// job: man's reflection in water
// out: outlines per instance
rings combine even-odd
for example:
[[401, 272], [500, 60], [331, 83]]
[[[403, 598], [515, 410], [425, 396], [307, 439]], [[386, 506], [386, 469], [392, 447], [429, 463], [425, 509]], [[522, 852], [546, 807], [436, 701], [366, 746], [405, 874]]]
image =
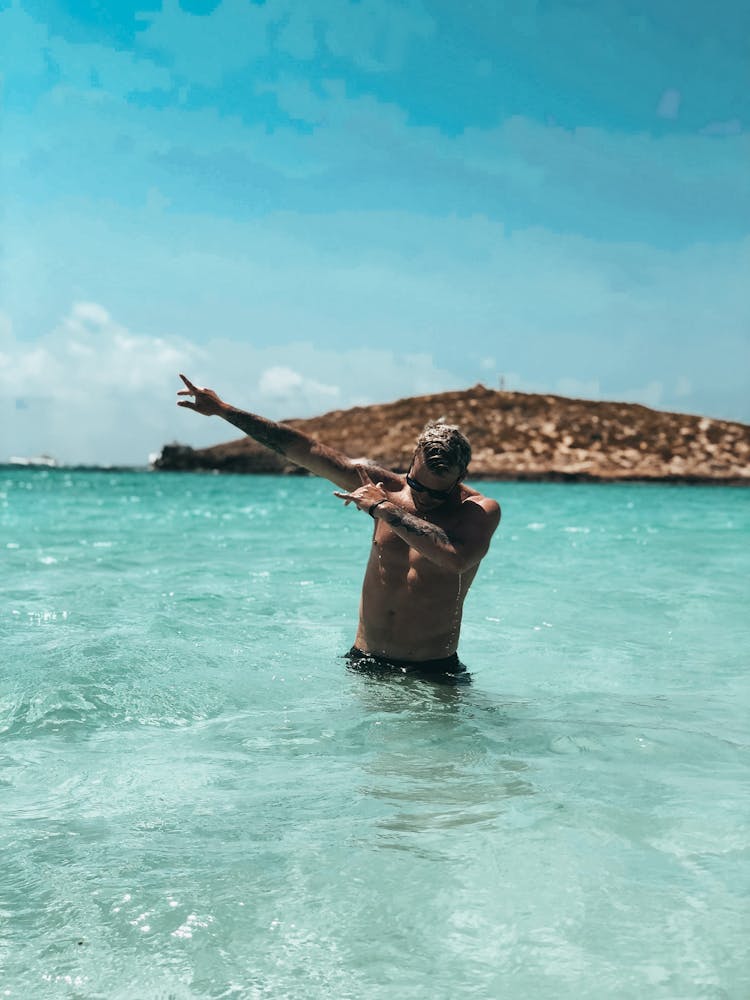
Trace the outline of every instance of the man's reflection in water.
[[490, 827], [508, 810], [508, 799], [535, 794], [535, 789], [523, 776], [529, 765], [510, 753], [511, 734], [509, 722], [500, 705], [487, 703], [467, 680], [426, 678], [408, 670], [384, 669], [382, 664], [352, 664], [349, 669], [364, 674], [356, 688], [357, 699], [369, 714], [366, 739], [370, 749], [361, 764], [361, 794], [380, 803], [374, 823], [378, 845], [409, 850], [418, 848], [412, 834], [419, 834], [418, 852], [441, 851], [440, 842], [431, 838], [448, 828], [475, 825]]

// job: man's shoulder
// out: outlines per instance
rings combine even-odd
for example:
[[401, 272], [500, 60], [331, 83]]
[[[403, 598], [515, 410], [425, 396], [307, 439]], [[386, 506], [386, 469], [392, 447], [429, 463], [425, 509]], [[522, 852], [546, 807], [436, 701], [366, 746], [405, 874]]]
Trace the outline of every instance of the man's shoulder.
[[481, 505], [485, 509], [494, 508], [499, 509], [499, 505], [497, 501], [484, 495], [477, 490], [461, 483], [464, 494], [462, 497], [462, 503], [470, 502]]
[[474, 520], [479, 519], [490, 523], [493, 531], [501, 519], [501, 508], [497, 501], [478, 492], [468, 487], [464, 487], [466, 491], [461, 504], [461, 518]]

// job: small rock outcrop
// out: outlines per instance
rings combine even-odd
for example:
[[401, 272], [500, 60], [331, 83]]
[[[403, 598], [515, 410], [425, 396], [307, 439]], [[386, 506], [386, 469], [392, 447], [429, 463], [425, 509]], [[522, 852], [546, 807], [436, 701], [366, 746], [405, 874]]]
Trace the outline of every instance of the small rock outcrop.
[[[638, 404], [582, 400], [550, 395], [497, 391], [478, 385], [470, 389], [402, 399], [395, 402], [334, 411], [315, 418], [284, 421], [353, 457], [365, 457], [389, 468], [404, 471], [409, 467], [416, 438], [427, 421], [441, 418], [459, 425], [471, 442], [473, 451], [469, 479], [540, 480], [640, 480], [750, 484], [750, 426], [741, 423], [654, 410]], [[291, 474], [302, 470], [246, 437], [200, 450], [177, 444], [165, 446], [153, 466], [158, 469]]]

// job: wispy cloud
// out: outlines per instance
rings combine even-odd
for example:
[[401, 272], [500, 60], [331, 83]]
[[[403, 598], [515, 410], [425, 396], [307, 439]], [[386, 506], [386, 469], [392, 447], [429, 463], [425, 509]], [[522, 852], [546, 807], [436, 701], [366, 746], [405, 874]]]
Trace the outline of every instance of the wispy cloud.
[[682, 98], [681, 92], [673, 87], [664, 91], [661, 96], [657, 105], [657, 114], [661, 117], [667, 119], [676, 119], [679, 114]]
[[720, 137], [740, 135], [743, 130], [741, 121], [737, 118], [720, 121], [713, 121], [709, 123], [701, 129], [701, 133], [705, 135]]
[[[30, 344], [15, 338], [7, 318], [0, 316], [0, 461], [14, 454], [50, 453], [64, 462], [145, 464], [148, 455], [174, 439], [201, 446], [232, 438], [237, 432], [218, 421], [201, 419], [174, 406], [178, 372], [182, 369], [199, 384], [206, 384], [237, 405], [279, 419], [312, 415], [329, 410], [463, 387], [480, 378], [487, 382], [492, 358], [476, 356], [474, 378], [439, 365], [431, 353], [409, 353], [380, 348], [323, 349], [303, 340], [264, 348], [226, 338], [215, 338], [199, 346], [183, 338], [136, 333], [119, 323], [100, 303], [81, 302], [47, 335]], [[602, 374], [581, 378], [571, 374], [571, 339], [561, 339], [556, 361], [535, 376], [530, 354], [526, 359], [526, 375], [506, 364], [494, 372], [489, 384], [501, 377], [504, 388], [532, 392], [551, 392], [594, 399], [614, 398], [672, 409], [702, 410], [690, 375], [682, 373], [641, 383], [619, 381], [608, 372], [604, 353], [591, 363]], [[744, 382], [741, 373], [732, 385], [718, 385], [718, 399], [740, 399]], [[682, 370], [691, 370], [691, 349], [680, 355]], [[667, 372], [658, 359], [653, 368]], [[718, 341], [715, 350], [727, 349]]]
[[178, 83], [186, 81], [201, 85], [217, 85], [228, 75], [268, 52], [268, 29], [272, 19], [270, 9], [273, 5], [250, 4], [243, 0], [222, 0], [209, 16], [203, 16], [186, 12], [178, 0], [165, 0], [158, 10], [143, 14], [144, 29], [139, 34], [139, 47], [170, 66]]
[[[179, 220], [168, 214], [166, 234], [156, 241], [158, 216], [145, 209], [95, 221], [38, 212], [25, 221], [39, 248], [27, 282], [15, 284], [19, 343], [39, 321], [36, 277], [42, 265], [51, 298], [63, 302], [69, 275], [132, 331], [169, 332], [212, 357], [245, 357], [255, 385], [261, 371], [280, 365], [326, 386], [345, 386], [340, 359], [355, 350], [378, 349], [388, 358], [408, 353], [432, 358], [432, 365], [460, 386], [514, 372], [551, 392], [561, 378], [588, 384], [597, 379], [602, 395], [613, 396], [656, 379], [666, 386], [662, 405], [674, 405], [670, 388], [682, 374], [692, 382], [693, 392], [684, 405], [719, 416], [749, 417], [746, 272], [750, 264], [750, 241], [698, 245], [668, 252], [641, 244], [608, 243], [536, 229], [511, 232], [483, 217], [435, 219], [408, 213], [340, 213], [334, 217], [278, 214], [249, 225], [189, 216]], [[384, 365], [392, 387], [373, 356], [369, 365], [350, 374], [363, 382], [372, 402], [419, 390], [413, 377], [403, 380], [397, 366]], [[121, 277], [131, 231], [151, 231], [152, 237], [127, 264], [128, 284]], [[92, 258], [110, 262], [94, 284], [87, 272]], [[44, 345], [55, 317], [37, 328]], [[300, 355], [300, 342], [315, 346], [314, 356]], [[331, 397], [313, 396], [321, 409], [330, 408]]]
[[326, 44], [333, 55], [350, 60], [367, 71], [381, 72], [402, 68], [407, 48], [412, 40], [429, 38], [434, 30], [434, 22], [420, 3], [406, 2], [397, 3], [392, 0], [363, 0], [355, 6], [343, 0], [329, 0], [326, 10], [327, 29], [325, 33]]
[[268, 54], [271, 49], [298, 60], [311, 60], [323, 50], [326, 55], [350, 62], [369, 72], [382, 72], [400, 68], [411, 39], [429, 37], [433, 23], [419, 2], [386, 0], [363, 0], [355, 4], [342, 0], [326, 0], [325, 5], [313, 3], [302, 5], [289, 0], [253, 4], [243, 0], [223, 0], [207, 15], [190, 14], [177, 0], [165, 0], [160, 10], [140, 15], [146, 26], [138, 38], [139, 49], [156, 54], [172, 66], [177, 79], [214, 87], [228, 76]]
[[3, 336], [0, 372], [0, 428], [0, 460], [15, 454], [51, 453], [62, 461], [104, 463], [145, 462], [149, 442], [157, 443], [161, 421], [154, 404], [178, 367], [190, 367], [203, 353], [187, 342], [134, 334], [112, 319], [105, 308], [95, 303], [78, 303], [55, 329], [32, 345], [15, 339], [8, 328]]
[[[16, 10], [13, 31], [33, 37], [34, 51], [47, 50], [57, 70], [52, 84], [45, 60], [18, 61], [14, 73], [40, 88], [32, 120], [11, 106], [5, 116], [4, 143], [7, 185], [32, 200], [73, 200], [85, 189], [92, 202], [142, 203], [155, 188], [168, 194], [173, 211], [201, 210], [229, 218], [253, 218], [284, 208], [298, 212], [407, 209], [435, 215], [483, 213], [512, 227], [536, 225], [593, 236], [675, 244], [739, 232], [750, 206], [744, 175], [750, 140], [736, 128], [738, 119], [717, 120], [693, 132], [658, 136], [591, 125], [565, 127], [528, 115], [497, 115], [487, 124], [450, 132], [412, 120], [405, 92], [398, 101], [352, 85], [340, 64], [338, 76], [307, 76], [283, 59], [278, 70], [237, 79], [228, 91], [244, 95], [228, 108], [209, 97], [181, 99], [184, 72], [203, 86], [264, 55], [280, 27], [314, 23], [316, 39], [325, 37], [318, 20], [290, 3], [254, 5], [241, 0], [224, 0], [208, 18], [189, 15], [173, 0], [148, 17], [151, 27], [139, 34], [136, 51], [69, 42]], [[331, 8], [322, 24], [331, 33], [354, 33], [368, 51], [397, 52], [429, 31], [429, 19], [416, 3], [388, 20], [389, 5], [362, 3]], [[662, 92], [657, 109], [661, 117], [674, 118], [681, 110], [681, 93], [673, 87]]]
[[[5, 188], [3, 304], [18, 333], [1, 330], [4, 441], [13, 432], [14, 448], [103, 455], [108, 440], [133, 461], [174, 435], [162, 412], [176, 364], [255, 408], [281, 417], [500, 378], [545, 391], [645, 399], [715, 414], [749, 417], [747, 296], [750, 135], [743, 131], [744, 34], [705, 9], [669, 25], [648, 11], [636, 19], [610, 5], [527, 4], [521, 14], [488, 0], [461, 9], [414, 0], [224, 1], [191, 4], [170, 0], [136, 16], [112, 4], [104, 20], [82, 5], [14, 3], [0, 10], [0, 33], [8, 37], [0, 166]], [[129, 418], [121, 387], [139, 404]], [[218, 433], [208, 421], [195, 435]]]
[[288, 366], [275, 365], [263, 371], [258, 383], [258, 388], [261, 395], [270, 399], [283, 401], [285, 405], [294, 401], [301, 410], [308, 410], [311, 399], [318, 401], [327, 397], [333, 402], [342, 394], [339, 386], [327, 384], [305, 376]]
[[246, 344], [219, 339], [200, 348], [182, 338], [138, 335], [119, 324], [99, 303], [78, 303], [55, 329], [32, 345], [16, 340], [6, 319], [0, 325], [0, 462], [13, 454], [53, 454], [59, 461], [102, 464], [145, 464], [149, 454], [175, 438], [201, 446], [238, 436], [235, 430], [214, 420], [199, 419], [175, 406], [178, 371], [186, 371], [199, 384], [208, 384], [234, 403], [276, 419], [313, 415], [327, 410], [456, 387], [460, 383], [450, 372], [437, 368], [429, 355], [410, 355], [375, 349], [324, 351], [302, 342], [277, 348], [256, 349]]

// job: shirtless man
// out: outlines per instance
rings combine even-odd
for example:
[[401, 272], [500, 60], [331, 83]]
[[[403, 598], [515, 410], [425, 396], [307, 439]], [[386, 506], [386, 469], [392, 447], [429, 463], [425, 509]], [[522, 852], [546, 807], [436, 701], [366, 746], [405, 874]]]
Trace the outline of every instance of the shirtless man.
[[362, 465], [296, 429], [235, 408], [221, 400], [213, 390], [197, 387], [182, 374], [185, 387], [177, 395], [193, 397], [193, 401], [181, 400], [177, 404], [207, 416], [218, 415], [266, 447], [341, 488], [333, 494], [371, 516], [374, 521], [373, 542], [363, 584], [356, 643], [348, 655], [350, 666], [370, 672], [390, 671], [451, 679], [467, 671], [456, 655], [464, 600], [501, 517], [499, 504], [463, 484], [471, 454], [469, 443], [457, 428], [438, 423], [429, 424], [419, 437], [408, 474], [404, 475], [370, 464]]

